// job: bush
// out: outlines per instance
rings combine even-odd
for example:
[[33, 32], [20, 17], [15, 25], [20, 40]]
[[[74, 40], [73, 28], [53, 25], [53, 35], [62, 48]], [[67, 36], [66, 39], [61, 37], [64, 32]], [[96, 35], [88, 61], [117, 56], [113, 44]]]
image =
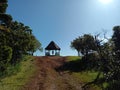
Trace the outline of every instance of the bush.
[[99, 60], [99, 56], [95, 53], [90, 53], [89, 55], [88, 53], [87, 59], [86, 61], [86, 56], [83, 56], [82, 59], [82, 64], [84, 65], [84, 69], [89, 70], [94, 70], [92, 69], [96, 70], [99, 66], [98, 67]]
[[116, 81], [112, 82], [109, 82], [108, 86], [104, 89], [106, 90], [119, 90], [120, 88], [120, 81]]
[[0, 49], [0, 70], [2, 73], [5, 69], [6, 71], [7, 66], [8, 68], [9, 62], [11, 60], [12, 56], [12, 51], [11, 47], [7, 46], [1, 46]]

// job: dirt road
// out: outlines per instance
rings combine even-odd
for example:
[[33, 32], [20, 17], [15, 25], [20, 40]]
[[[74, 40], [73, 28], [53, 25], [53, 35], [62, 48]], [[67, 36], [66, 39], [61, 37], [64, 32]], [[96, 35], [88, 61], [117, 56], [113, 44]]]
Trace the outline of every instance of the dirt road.
[[81, 83], [79, 82], [75, 82], [77, 81], [73, 78], [72, 77], [71, 73], [68, 72], [70, 71], [60, 71], [55, 69], [63, 65], [66, 61], [66, 57], [58, 57], [60, 56], [49, 57], [43, 56], [45, 57], [35, 57], [35, 63], [37, 67], [37, 69], [34, 76], [32, 77], [31, 78], [27, 84], [26, 84], [24, 88], [26, 89], [24, 90], [81, 90]]

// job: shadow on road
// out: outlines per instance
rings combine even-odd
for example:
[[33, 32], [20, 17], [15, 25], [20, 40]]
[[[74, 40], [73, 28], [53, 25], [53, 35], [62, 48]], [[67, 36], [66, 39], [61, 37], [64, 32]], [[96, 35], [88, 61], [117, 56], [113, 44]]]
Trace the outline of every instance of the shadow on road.
[[61, 71], [66, 71], [75, 72], [79, 72], [83, 70], [85, 68], [81, 66], [83, 66], [83, 63], [82, 62], [79, 58], [78, 60], [66, 62], [62, 65], [61, 66], [56, 68], [56, 71], [60, 72]]

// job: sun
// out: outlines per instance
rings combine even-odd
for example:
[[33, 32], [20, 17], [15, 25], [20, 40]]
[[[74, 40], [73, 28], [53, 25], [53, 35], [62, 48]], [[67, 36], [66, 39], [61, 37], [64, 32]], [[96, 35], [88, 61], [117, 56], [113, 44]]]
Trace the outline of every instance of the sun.
[[112, 0], [99, 0], [100, 2], [104, 4], [108, 4], [112, 2]]

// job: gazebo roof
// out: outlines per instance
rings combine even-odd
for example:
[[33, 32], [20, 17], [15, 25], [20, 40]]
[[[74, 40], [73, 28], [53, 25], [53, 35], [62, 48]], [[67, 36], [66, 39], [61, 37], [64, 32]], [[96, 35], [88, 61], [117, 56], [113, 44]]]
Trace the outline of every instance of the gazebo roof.
[[60, 47], [53, 41], [51, 41], [47, 47], [46, 46], [45, 50], [60, 50]]

